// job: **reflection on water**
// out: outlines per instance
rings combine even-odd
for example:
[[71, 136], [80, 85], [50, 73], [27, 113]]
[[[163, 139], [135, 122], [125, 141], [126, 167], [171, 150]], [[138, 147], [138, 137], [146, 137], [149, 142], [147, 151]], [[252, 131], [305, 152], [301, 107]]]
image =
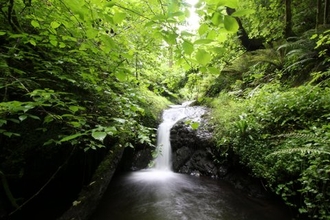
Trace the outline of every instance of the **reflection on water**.
[[269, 201], [258, 199], [252, 199], [240, 193], [225, 182], [206, 178], [189, 176], [168, 171], [147, 170], [136, 172], [128, 173], [114, 178], [94, 215], [91, 219], [94, 220], [280, 220], [290, 219], [284, 208], [277, 205]]

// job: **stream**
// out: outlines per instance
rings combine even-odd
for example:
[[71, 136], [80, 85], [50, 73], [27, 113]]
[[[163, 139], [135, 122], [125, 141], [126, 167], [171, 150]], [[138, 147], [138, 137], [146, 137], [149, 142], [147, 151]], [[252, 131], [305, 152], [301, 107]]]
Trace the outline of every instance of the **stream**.
[[175, 173], [171, 171], [171, 161], [170, 128], [178, 121], [186, 117], [197, 119], [205, 113], [205, 109], [198, 107], [190, 107], [188, 102], [181, 105], [176, 105], [164, 111], [163, 116], [163, 121], [159, 126], [157, 136], [157, 144], [159, 155], [154, 161], [155, 165], [154, 168], [133, 172], [123, 173], [114, 177], [93, 216], [90, 220], [204, 220], [289, 220], [290, 216], [286, 208], [274, 201], [250, 197], [236, 189], [231, 185], [225, 181], [212, 179], [208, 177], [198, 177]]

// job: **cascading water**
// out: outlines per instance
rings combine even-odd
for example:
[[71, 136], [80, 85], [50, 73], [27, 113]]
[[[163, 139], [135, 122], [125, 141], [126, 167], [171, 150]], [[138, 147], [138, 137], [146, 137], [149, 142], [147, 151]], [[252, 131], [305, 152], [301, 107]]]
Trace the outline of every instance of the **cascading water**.
[[191, 117], [192, 115], [196, 115], [196, 112], [199, 112], [199, 116], [203, 111], [194, 111], [193, 108], [188, 106], [191, 102], [186, 102], [185, 104], [172, 106], [171, 108], [164, 111], [163, 114], [163, 122], [159, 125], [157, 133], [157, 157], [155, 161], [155, 169], [163, 171], [171, 171], [171, 153], [170, 134], [170, 130], [176, 122], [186, 117]]
[[275, 204], [270, 201], [258, 199], [251, 200], [241, 193], [223, 181], [218, 181], [207, 178], [197, 177], [175, 173], [171, 171], [171, 157], [170, 130], [175, 123], [186, 117], [190, 118], [195, 121], [199, 119], [205, 113], [205, 109], [198, 107], [191, 107], [186, 104], [180, 105], [176, 105], [163, 112], [163, 120], [158, 129], [158, 138], [159, 156], [155, 159], [155, 168], [125, 174], [117, 177], [111, 182], [106, 193], [91, 220], [105, 220], [109, 219], [120, 220], [133, 220], [137, 219], [150, 220], [192, 220], [196, 219], [201, 220], [266, 220], [275, 220], [279, 219], [286, 220], [290, 219], [288, 214], [282, 207]]

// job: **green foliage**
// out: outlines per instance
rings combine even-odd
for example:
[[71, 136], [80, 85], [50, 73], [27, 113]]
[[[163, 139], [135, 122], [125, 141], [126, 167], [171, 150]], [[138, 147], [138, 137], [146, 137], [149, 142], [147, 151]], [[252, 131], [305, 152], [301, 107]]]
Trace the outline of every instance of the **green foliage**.
[[[90, 161], [86, 159], [91, 153], [96, 155], [110, 150], [114, 152], [119, 147], [134, 147], [138, 145], [153, 147], [155, 142], [155, 129], [159, 114], [169, 103], [166, 98], [160, 97], [156, 90], [166, 88], [162, 83], [166, 76], [160, 68], [169, 59], [158, 49], [163, 43], [164, 38], [172, 33], [163, 32], [161, 37], [159, 34], [171, 19], [177, 19], [181, 16], [167, 16], [164, 21], [155, 20], [154, 15], [164, 13], [158, 2], [148, 2], [149, 10], [145, 11], [145, 1], [136, 1], [133, 5], [120, 1], [109, 2], [97, 0], [30, 1], [32, 5], [25, 5], [23, 0], [1, 2], [0, 44], [0, 165], [4, 174], [8, 173], [16, 178], [15, 182], [19, 182], [22, 178], [29, 179], [41, 170], [35, 182], [37, 187], [56, 166], [60, 166], [69, 151], [87, 151], [84, 166], [86, 166], [85, 181], [89, 178], [91, 166], [95, 166], [98, 161]], [[36, 171], [34, 167], [40, 163], [45, 165]], [[150, 85], [154, 86], [154, 93], [146, 89]], [[148, 26], [148, 22], [152, 22], [152, 26]], [[34, 155], [40, 156], [36, 160]], [[13, 179], [9, 179], [9, 186]]]
[[241, 163], [250, 168], [252, 174], [266, 181], [269, 188], [281, 196], [287, 204], [297, 208], [302, 215], [307, 215], [312, 218], [327, 219], [329, 212], [329, 193], [330, 181], [328, 169], [329, 169], [330, 149], [328, 145], [329, 139], [329, 129], [330, 89], [316, 86], [303, 86], [284, 90], [279, 84], [270, 84], [256, 90], [250, 98], [243, 99], [221, 93], [218, 98], [212, 102], [214, 123], [216, 127], [216, 140], [218, 144], [218, 151], [224, 156], [232, 151], [239, 156]]
[[[143, 5], [136, 3], [137, 9], [131, 11], [125, 4], [118, 2], [104, 5], [98, 0], [88, 2], [81, 0], [75, 2], [62, 0], [64, 1], [35, 2], [27, 8], [20, 2], [8, 3], [8, 7], [16, 12], [21, 11], [21, 16], [14, 19], [17, 24], [12, 23], [2, 26], [3, 30], [1, 35], [6, 43], [1, 49], [1, 71], [6, 74], [2, 76], [0, 87], [2, 100], [0, 109], [1, 121], [1, 133], [9, 137], [13, 137], [21, 135], [9, 122], [24, 125], [27, 118], [41, 121], [37, 129], [45, 131], [54, 124], [62, 125], [62, 131], [45, 141], [44, 145], [67, 143], [81, 146], [83, 142], [86, 150], [104, 147], [106, 137], [119, 138], [124, 146], [128, 146], [130, 141], [135, 139], [152, 144], [152, 140], [145, 138], [149, 130], [139, 123], [139, 118], [145, 114], [145, 110], [140, 107], [142, 101], [139, 97], [139, 89], [135, 89], [135, 80], [138, 76], [131, 71], [138, 68], [136, 61], [141, 54], [146, 57], [152, 57], [151, 51], [158, 53], [151, 47], [163, 41], [155, 35], [151, 35], [156, 38], [151, 45], [145, 37], [151, 38], [149, 32], [155, 28], [149, 27], [143, 33], [142, 28], [146, 23], [137, 22], [142, 19], [139, 11]], [[158, 61], [151, 64], [156, 66]], [[143, 73], [139, 75], [144, 77]]]

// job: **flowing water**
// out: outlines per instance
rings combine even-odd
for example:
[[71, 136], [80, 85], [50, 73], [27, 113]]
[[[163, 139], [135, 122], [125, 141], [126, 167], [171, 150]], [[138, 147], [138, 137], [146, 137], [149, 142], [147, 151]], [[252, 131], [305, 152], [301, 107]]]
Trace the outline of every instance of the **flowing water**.
[[179, 120], [186, 117], [197, 119], [204, 114], [205, 110], [199, 107], [190, 107], [186, 105], [179, 106], [173, 106], [169, 109], [164, 111], [162, 124], [158, 127], [158, 137], [157, 144], [159, 148], [159, 155], [155, 162], [155, 167], [150, 169], [136, 172], [125, 173], [115, 177], [110, 184], [107, 191], [92, 218], [92, 220], [276, 220], [280, 219], [283, 220], [290, 219], [288, 214], [282, 206], [272, 201], [252, 198], [240, 192], [224, 181], [215, 180], [205, 177], [197, 177], [171, 172], [171, 149], [169, 136], [171, 127]]
[[155, 169], [165, 171], [163, 170], [171, 171], [171, 155], [170, 134], [170, 130], [175, 123], [184, 118], [188, 118], [192, 119], [196, 121], [205, 113], [205, 109], [201, 107], [193, 107], [189, 106], [190, 102], [186, 102], [181, 105], [175, 105], [171, 106], [171, 108], [164, 111], [162, 116], [163, 122], [159, 125], [157, 133], [157, 140], [158, 156], [155, 161]]

